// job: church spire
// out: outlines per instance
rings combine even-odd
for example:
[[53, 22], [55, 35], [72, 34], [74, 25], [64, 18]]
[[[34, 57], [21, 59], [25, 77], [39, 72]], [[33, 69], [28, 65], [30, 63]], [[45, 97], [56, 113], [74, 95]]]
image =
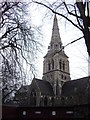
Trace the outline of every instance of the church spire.
[[52, 35], [50, 44], [49, 49], [50, 51], [55, 50], [61, 50], [62, 46], [62, 44], [60, 36], [59, 31], [58, 23], [56, 14], [55, 13], [53, 24]]
[[53, 24], [52, 35], [51, 39], [51, 43], [62, 43], [61, 40], [60, 36], [59, 31], [58, 23], [56, 14], [55, 13]]

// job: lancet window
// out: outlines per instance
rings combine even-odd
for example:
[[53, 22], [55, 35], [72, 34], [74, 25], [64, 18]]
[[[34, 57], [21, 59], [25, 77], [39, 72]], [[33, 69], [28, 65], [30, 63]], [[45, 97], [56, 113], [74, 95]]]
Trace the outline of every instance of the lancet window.
[[48, 69], [49, 71], [51, 69], [51, 65], [49, 60], [48, 62]]
[[52, 58], [52, 69], [54, 69], [54, 60]]
[[59, 67], [61, 71], [62, 65], [62, 61], [60, 59], [59, 63]]
[[65, 72], [65, 62], [63, 60], [63, 69]]
[[30, 103], [32, 106], [36, 106], [36, 93], [34, 89], [32, 89], [30, 96]]

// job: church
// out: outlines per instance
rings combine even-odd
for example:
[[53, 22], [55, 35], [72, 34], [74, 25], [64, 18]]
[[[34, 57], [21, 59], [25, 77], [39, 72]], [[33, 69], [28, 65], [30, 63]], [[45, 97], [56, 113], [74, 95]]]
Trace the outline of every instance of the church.
[[48, 51], [46, 55], [44, 56], [43, 67], [43, 75], [42, 79], [38, 79], [34, 77], [31, 84], [26, 86], [22, 86], [17, 92], [15, 98], [15, 99], [19, 105], [26, 105], [36, 107], [43, 106], [52, 106], [50, 107], [57, 106], [73, 105], [88, 104], [89, 100], [90, 93], [89, 86], [90, 77], [86, 77], [74, 80], [71, 80], [70, 76], [69, 63], [68, 56], [65, 54], [59, 31], [57, 16], [55, 14], [53, 22], [52, 34], [50, 44], [48, 47]]

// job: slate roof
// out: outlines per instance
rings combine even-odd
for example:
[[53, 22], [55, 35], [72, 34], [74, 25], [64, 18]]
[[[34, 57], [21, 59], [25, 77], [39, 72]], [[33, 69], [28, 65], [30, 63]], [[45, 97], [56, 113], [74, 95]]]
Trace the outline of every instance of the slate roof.
[[66, 97], [73, 96], [75, 92], [84, 94], [84, 93], [88, 92], [89, 79], [90, 77], [85, 77], [83, 78], [82, 78], [74, 80], [69, 81], [64, 84], [62, 88], [62, 96], [68, 96]]
[[28, 85], [24, 86], [20, 86], [22, 87], [18, 90], [18, 93], [26, 93], [28, 90]]
[[48, 95], [53, 96], [54, 94], [53, 89], [49, 82], [44, 80], [42, 80], [35, 78], [35, 81], [37, 85], [38, 86], [40, 91], [42, 95]]

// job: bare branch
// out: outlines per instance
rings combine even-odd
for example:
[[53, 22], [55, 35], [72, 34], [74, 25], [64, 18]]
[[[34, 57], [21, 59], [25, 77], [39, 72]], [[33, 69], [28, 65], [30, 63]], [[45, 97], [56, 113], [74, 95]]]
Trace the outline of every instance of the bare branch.
[[[59, 10], [63, 9], [61, 7], [62, 6], [64, 5], [63, 10], [67, 9], [65, 10], [67, 10], [67, 14], [65, 15], [63, 13], [55, 11], [53, 8], [53, 6], [51, 7], [50, 5], [46, 5], [45, 3], [35, 1], [31, 1], [33, 2], [43, 6], [47, 8], [55, 14], [57, 14], [62, 17], [64, 18], [69, 22], [75, 27], [79, 29], [83, 34], [84, 35], [85, 43], [87, 47], [87, 50], [90, 57], [90, 20], [89, 11], [90, 11], [89, 9], [90, 1], [80, 1], [76, 0], [76, 3], [74, 4], [75, 3], [71, 4], [67, 4], [67, 3], [62, 1], [63, 4], [60, 4], [60, 7], [61, 9]], [[75, 9], [73, 10], [69, 10], [68, 6], [72, 6], [71, 7]], [[65, 16], [68, 15], [69, 15], [74, 18], [74, 20], [68, 16]], [[54, 6], [56, 7], [56, 11], [59, 5]], [[54, 3], [58, 3], [56, 2], [58, 1], [54, 2]], [[76, 19], [76, 23], [75, 21]], [[78, 6], [75, 6], [76, 5]]]
[[[41, 44], [37, 41], [35, 39], [34, 35], [36, 31], [32, 27], [30, 23], [30, 20], [28, 20], [25, 18], [28, 13], [27, 12], [27, 3], [19, 2], [7, 2], [7, 0], [2, 3], [0, 3], [1, 7], [2, 13], [0, 17], [1, 21], [2, 20], [0, 24], [1, 24], [0, 27], [0, 48], [1, 62], [0, 60], [1, 67], [0, 69], [2, 73], [2, 79], [3, 87], [4, 89], [6, 85], [8, 88], [3, 95], [7, 95], [9, 98], [9, 94], [14, 91], [13, 87], [16, 83], [20, 86], [22, 81], [25, 79], [24, 76], [26, 77], [24, 71], [25, 67], [24, 69], [23, 61], [27, 64], [29, 64], [30, 70], [31, 70], [33, 74], [35, 70], [34, 67], [35, 67], [32, 60], [35, 56], [37, 52], [38, 51]], [[3, 96], [4, 100], [6, 97], [7, 96]], [[19, 79], [18, 80], [18, 81], [15, 80]], [[17, 88], [16, 89], [17, 91]]]
[[[63, 2], [68, 13], [73, 16], [79, 18], [81, 18], [81, 16], [78, 16], [78, 15], [71, 12], [69, 10], [67, 6], [69, 6], [64, 2]], [[73, 7], [74, 7], [74, 6], [73, 5]]]
[[57, 51], [57, 53], [63, 52], [62, 51], [63, 49], [67, 47], [67, 46], [76, 42], [82, 39], [83, 38], [85, 37], [83, 36], [75, 40], [73, 40], [73, 41], [69, 43], [64, 46], [63, 45], [60, 51]]
[[64, 48], [73, 43], [77, 42], [77, 41], [82, 39], [83, 38], [85, 37], [83, 36], [81, 37], [77, 38], [79, 39], [74, 40], [66, 45], [65, 44]]
[[46, 5], [40, 2], [34, 1], [33, 2], [41, 5], [47, 8], [55, 14], [57, 14], [64, 18], [77, 28], [81, 31], [83, 30], [71, 20], [67, 17], [65, 15], [61, 14], [60, 13], [53, 10], [53, 9]]

